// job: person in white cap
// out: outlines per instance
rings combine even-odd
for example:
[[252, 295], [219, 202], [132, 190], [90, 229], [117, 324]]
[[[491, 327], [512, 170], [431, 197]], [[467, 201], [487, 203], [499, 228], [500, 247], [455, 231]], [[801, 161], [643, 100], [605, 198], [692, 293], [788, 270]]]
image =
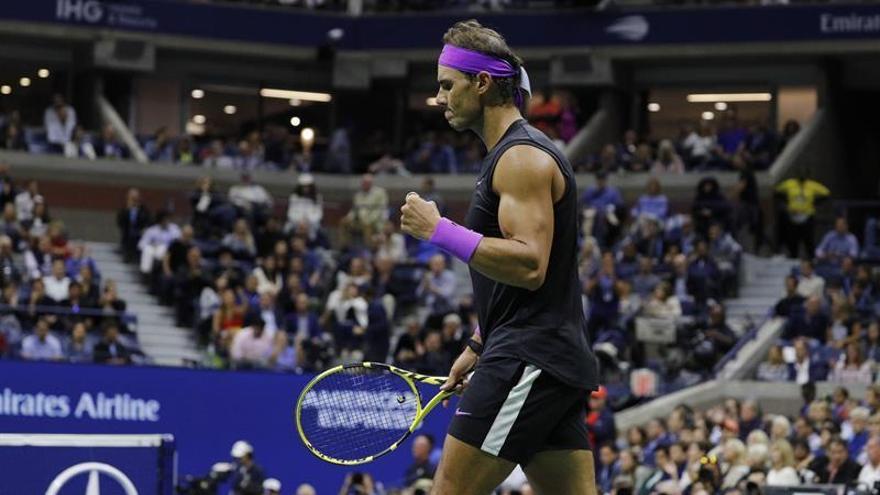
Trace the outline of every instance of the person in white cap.
[[282, 485], [278, 479], [273, 478], [269, 478], [264, 481], [262, 485], [264, 490], [263, 495], [280, 495]]
[[235, 460], [235, 470], [232, 477], [231, 485], [232, 495], [263, 495], [263, 482], [265, 478], [262, 468], [255, 463], [253, 447], [247, 441], [239, 440], [234, 443], [231, 450], [231, 455]]

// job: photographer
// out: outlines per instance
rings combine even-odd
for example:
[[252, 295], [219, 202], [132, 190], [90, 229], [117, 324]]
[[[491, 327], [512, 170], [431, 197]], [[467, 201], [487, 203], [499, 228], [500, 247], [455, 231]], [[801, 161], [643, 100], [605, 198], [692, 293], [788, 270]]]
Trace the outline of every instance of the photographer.
[[340, 487], [339, 495], [376, 495], [373, 479], [369, 473], [355, 472], [347, 475], [341, 488]]
[[262, 483], [266, 479], [261, 467], [255, 463], [253, 448], [247, 441], [239, 440], [232, 446], [231, 455], [235, 460], [235, 468], [231, 482], [231, 493], [234, 495], [263, 495], [263, 488]]

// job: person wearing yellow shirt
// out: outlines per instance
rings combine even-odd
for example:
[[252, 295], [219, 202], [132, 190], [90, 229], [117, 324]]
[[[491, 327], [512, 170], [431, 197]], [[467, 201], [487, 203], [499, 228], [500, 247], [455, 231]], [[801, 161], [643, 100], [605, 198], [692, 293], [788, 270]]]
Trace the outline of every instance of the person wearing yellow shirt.
[[815, 249], [814, 234], [814, 225], [815, 207], [817, 202], [830, 196], [830, 191], [825, 185], [808, 178], [805, 173], [798, 177], [785, 180], [775, 187], [776, 192], [785, 199], [785, 226], [783, 230], [786, 247], [790, 257], [798, 257], [800, 244], [805, 246], [806, 256], [811, 257]]

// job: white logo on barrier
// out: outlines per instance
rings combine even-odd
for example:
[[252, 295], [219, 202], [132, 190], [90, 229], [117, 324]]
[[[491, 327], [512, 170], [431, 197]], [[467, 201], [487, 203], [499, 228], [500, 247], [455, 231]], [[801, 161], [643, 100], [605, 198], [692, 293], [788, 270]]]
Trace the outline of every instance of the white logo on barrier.
[[606, 28], [606, 32], [613, 33], [626, 40], [631, 41], [640, 41], [646, 37], [649, 31], [649, 24], [645, 17], [638, 15], [634, 15], [621, 18]]
[[100, 475], [104, 475], [114, 480], [117, 484], [121, 486], [126, 495], [138, 495], [137, 489], [129, 478], [120, 470], [108, 464], [97, 462], [86, 462], [69, 467], [60, 473], [51, 483], [46, 491], [45, 495], [57, 495], [64, 486], [73, 478], [81, 474], [88, 473], [89, 477], [85, 495], [100, 495]]
[[63, 20], [68, 20], [83, 21], [94, 24], [100, 22], [104, 14], [104, 10], [102, 4], [97, 0], [57, 0], [56, 7], [56, 18]]

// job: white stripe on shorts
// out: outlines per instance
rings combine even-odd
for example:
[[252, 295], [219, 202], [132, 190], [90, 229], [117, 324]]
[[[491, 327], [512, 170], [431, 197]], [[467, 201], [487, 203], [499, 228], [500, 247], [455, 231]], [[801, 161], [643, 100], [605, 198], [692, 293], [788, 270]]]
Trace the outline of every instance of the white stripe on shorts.
[[541, 373], [540, 369], [533, 365], [526, 365], [519, 381], [510, 391], [492, 424], [488, 433], [481, 446], [481, 450], [495, 456], [500, 452], [515, 421], [528, 396], [532, 386]]

